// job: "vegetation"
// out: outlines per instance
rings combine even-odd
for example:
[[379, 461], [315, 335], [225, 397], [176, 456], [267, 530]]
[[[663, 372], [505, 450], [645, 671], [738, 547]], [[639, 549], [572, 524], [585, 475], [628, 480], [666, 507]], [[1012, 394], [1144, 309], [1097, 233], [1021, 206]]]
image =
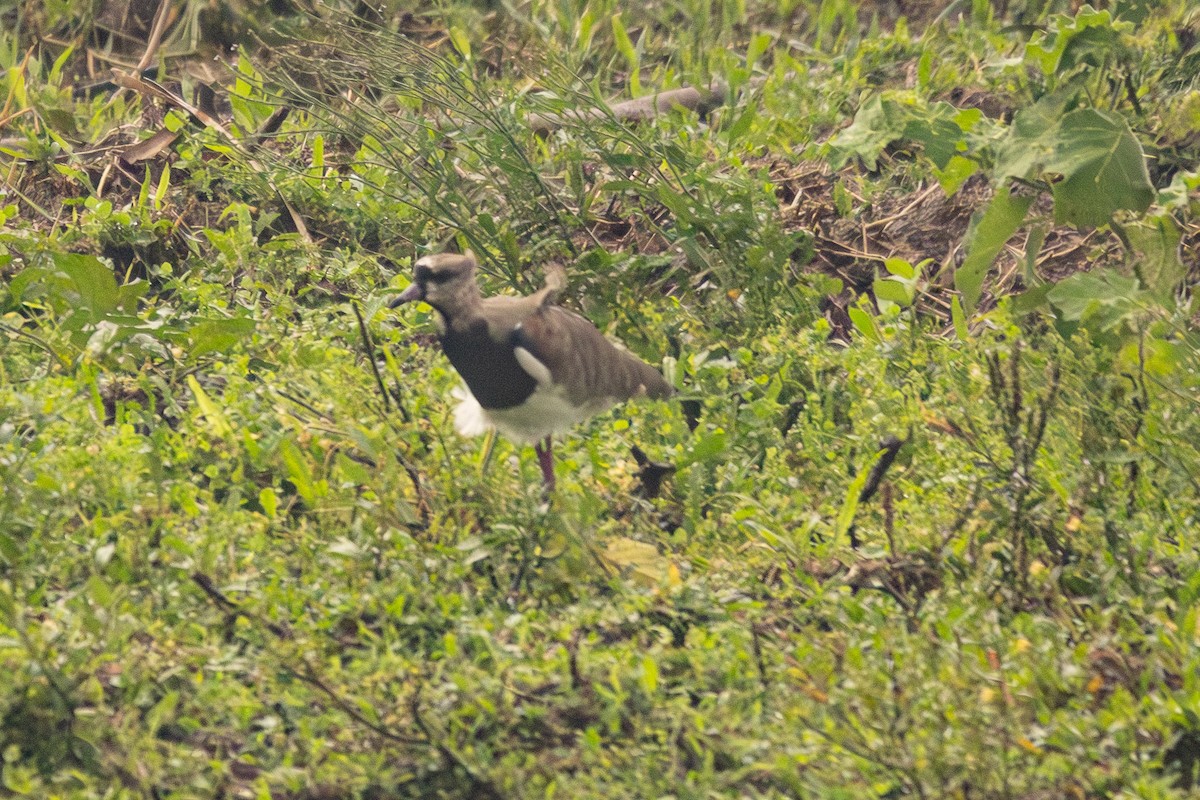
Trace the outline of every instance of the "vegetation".
[[[84, 798], [1185, 798], [1200, 784], [1200, 356], [1193, 288], [1200, 276], [1200, 17], [1187, 2], [860, 4], [837, 0], [617, 4], [612, 0], [321, 7], [223, 2], [60, 3], [0, 3], [0, 276], [0, 797]], [[432, 344], [430, 309], [388, 308], [420, 254], [470, 247], [481, 257], [490, 293], [533, 289], [551, 260], [568, 265], [566, 302], [665, 371], [681, 392], [677, 401], [636, 403], [596, 419], [559, 444], [559, 489], [545, 503], [532, 451], [457, 437], [450, 421], [457, 376]], [[636, 114], [618, 102], [699, 86], [700, 106]]]

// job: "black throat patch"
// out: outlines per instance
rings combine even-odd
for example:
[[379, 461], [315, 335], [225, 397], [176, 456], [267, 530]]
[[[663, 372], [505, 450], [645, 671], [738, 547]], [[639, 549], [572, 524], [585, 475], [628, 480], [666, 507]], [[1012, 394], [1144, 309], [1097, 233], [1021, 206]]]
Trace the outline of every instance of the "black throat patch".
[[520, 405], [534, 392], [537, 382], [517, 363], [512, 343], [498, 343], [492, 339], [483, 320], [478, 320], [467, 333], [456, 332], [450, 327], [440, 339], [444, 352], [464, 380], [468, 387], [484, 409], [505, 409]]

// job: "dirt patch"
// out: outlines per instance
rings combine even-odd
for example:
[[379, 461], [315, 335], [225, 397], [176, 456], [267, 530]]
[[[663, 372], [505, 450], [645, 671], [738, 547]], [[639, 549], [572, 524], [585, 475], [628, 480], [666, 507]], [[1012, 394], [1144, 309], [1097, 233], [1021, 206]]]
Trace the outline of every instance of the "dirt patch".
[[[776, 188], [785, 227], [789, 230], [807, 230], [814, 235], [816, 255], [807, 268], [841, 279], [849, 292], [838, 304], [852, 301], [854, 295], [869, 291], [875, 278], [884, 273], [883, 261], [900, 257], [914, 264], [931, 259], [924, 272], [930, 283], [923, 310], [948, 317], [954, 270], [963, 262], [965, 238], [973, 215], [987, 207], [994, 191], [983, 176], [973, 176], [950, 197], [935, 183], [910, 191], [890, 188], [870, 198], [863, 190], [864, 178], [853, 166], [834, 173], [823, 162], [772, 162], [765, 165]], [[1034, 275], [1050, 282], [1099, 266], [1115, 266], [1123, 261], [1120, 240], [1110, 232], [1051, 226], [1033, 264]], [[1031, 229], [1051, 216], [1050, 198], [1038, 198], [1031, 215], [1032, 221], [1011, 238], [988, 274], [984, 305], [990, 304], [994, 296], [1025, 289], [1026, 248]], [[841, 203], [834, 199], [840, 191]]]

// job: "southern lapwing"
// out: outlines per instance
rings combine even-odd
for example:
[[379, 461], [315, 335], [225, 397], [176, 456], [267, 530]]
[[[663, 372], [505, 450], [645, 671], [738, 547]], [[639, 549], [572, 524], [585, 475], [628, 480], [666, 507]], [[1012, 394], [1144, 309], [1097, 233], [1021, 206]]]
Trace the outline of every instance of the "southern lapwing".
[[555, 297], [566, 282], [561, 269], [549, 273], [546, 287], [531, 295], [482, 297], [475, 279], [477, 264], [471, 251], [463, 255], [445, 253], [427, 256], [415, 262], [413, 283], [392, 303], [392, 307], [420, 299], [440, 313], [439, 336], [444, 352], [464, 380], [466, 390], [457, 390], [456, 429], [464, 435], [479, 435], [493, 428], [517, 443], [534, 443], [547, 491], [553, 491], [555, 481], [551, 437], [621, 401], [640, 396], [665, 399], [674, 390], [656, 369], [610, 341], [588, 320], [555, 304]]

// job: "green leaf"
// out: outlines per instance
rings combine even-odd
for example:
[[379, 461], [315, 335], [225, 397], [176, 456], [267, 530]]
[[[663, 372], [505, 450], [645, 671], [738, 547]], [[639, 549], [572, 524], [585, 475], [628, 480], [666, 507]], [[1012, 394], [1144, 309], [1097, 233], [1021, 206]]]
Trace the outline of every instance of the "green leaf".
[[627, 573], [632, 580], [644, 586], [655, 586], [663, 584], [678, 585], [679, 579], [678, 570], [667, 557], [663, 556], [654, 545], [618, 535], [607, 541], [605, 549], [598, 554], [602, 561], [622, 572]]
[[471, 46], [470, 39], [464, 31], [459, 26], [451, 26], [448, 32], [450, 38], [453, 45], [462, 57], [468, 61], [471, 61]]
[[[962, 111], [945, 102], [928, 105], [906, 92], [890, 92], [873, 96], [860, 108], [851, 125], [834, 136], [829, 142], [831, 167], [839, 169], [853, 157], [859, 157], [870, 171], [875, 169], [878, 156], [894, 141], [907, 140], [922, 144], [925, 155], [940, 169], [946, 169], [953, 158], [966, 148], [965, 133], [982, 119], [982, 113], [972, 109]], [[956, 170], [961, 173], [963, 166], [956, 163]]]
[[944, 168], [933, 167], [933, 172], [940, 185], [947, 197], [953, 196], [967, 179], [977, 171], [979, 166], [976, 162], [958, 155], [953, 155], [947, 161]]
[[81, 304], [96, 315], [103, 315], [115, 310], [118, 303], [118, 287], [113, 271], [96, 257], [84, 254], [59, 252], [51, 255], [56, 268], [66, 274], [71, 280], [79, 296]]
[[692, 460], [697, 461], [709, 461], [714, 459], [725, 451], [727, 444], [727, 433], [719, 428], [702, 436], [692, 449]]
[[1125, 276], [1111, 269], [1098, 269], [1085, 273], [1078, 273], [1061, 281], [1048, 292], [1047, 298], [1058, 310], [1062, 319], [1068, 322], [1078, 322], [1090, 329], [1102, 333], [1113, 331], [1139, 313], [1147, 298], [1146, 293], [1139, 289], [1137, 278]]
[[874, 342], [882, 342], [882, 335], [878, 329], [873, 316], [863, 309], [856, 306], [853, 306], [846, 309], [852, 323], [859, 332], [868, 339]]
[[1021, 225], [1032, 202], [1033, 197], [1013, 197], [1008, 186], [997, 191], [992, 201], [968, 234], [968, 254], [954, 276], [956, 289], [961, 293], [963, 306], [966, 313], [973, 313], [975, 306], [982, 294], [984, 278], [1002, 248]]
[[286, 437], [280, 443], [280, 454], [289, 478], [302, 498], [311, 505], [316, 498], [316, 491], [310, 467], [299, 447], [292, 438]]
[[193, 394], [201, 413], [220, 436], [231, 437], [233, 433], [232, 427], [219, 407], [205, 392], [194, 375], [188, 374], [186, 378], [187, 383]]
[[909, 118], [903, 132], [904, 138], [921, 143], [924, 148], [924, 154], [940, 169], [944, 169], [961, 148], [965, 149], [964, 135], [965, 130], [960, 123], [967, 120], [969, 126], [973, 125], [982, 114], [976, 110], [970, 109], [976, 113], [961, 112], [949, 103], [940, 102], [928, 107], [915, 105], [905, 108]]
[[632, 97], [637, 97], [641, 95], [639, 73], [639, 57], [634, 45], [621, 19], [621, 14], [617, 13], [611, 16], [611, 24], [617, 49], [626, 61], [630, 72], [630, 92]]
[[1091, 108], [1060, 113], [1066, 102], [1066, 93], [1057, 93], [1017, 115], [1007, 136], [998, 149], [993, 181], [998, 184], [1012, 177], [1049, 184], [1055, 200], [1054, 214], [1056, 222], [1092, 226], [1106, 225], [1117, 210], [1145, 211], [1155, 198], [1142, 148], [1123, 118]]
[[951, 298], [951, 317], [956, 336], [961, 341], [966, 341], [969, 337], [969, 329], [960, 299], [957, 295]]
[[11, 565], [18, 562], [22, 553], [22, 549], [18, 544], [16, 540], [4, 532], [0, 531], [0, 560]]
[[873, 291], [877, 298], [891, 302], [905, 308], [912, 304], [916, 291], [916, 279], [905, 279], [895, 276], [882, 278], [877, 278], [873, 283]]
[[1032, 286], [1040, 281], [1036, 273], [1037, 258], [1040, 253], [1046, 237], [1051, 227], [1048, 222], [1043, 221], [1032, 226], [1027, 236], [1025, 250], [1023, 259], [1024, 277], [1026, 284]]
[[648, 654], [643, 656], [641, 667], [640, 683], [643, 690], [648, 694], [653, 694], [657, 691], [659, 684], [659, 671], [658, 664], [651, 655]]
[[1095, 10], [1090, 6], [1084, 6], [1073, 18], [1065, 15], [1056, 15], [1047, 31], [1026, 46], [1025, 60], [1034, 64], [1047, 76], [1066, 74], [1081, 64], [1097, 67], [1103, 66], [1109, 54], [1120, 46], [1122, 34], [1132, 30], [1133, 26], [1127, 22], [1115, 22], [1108, 10]]
[[757, 118], [757, 108], [753, 105], [748, 105], [729, 128], [727, 134], [728, 141], [732, 143], [743, 137], [752, 127], [754, 122]]
[[748, 68], [753, 66], [756, 62], [766, 51], [772, 40], [772, 36], [767, 33], [760, 33], [752, 38], [747, 50], [746, 61], [746, 65]]
[[1124, 233], [1136, 256], [1135, 269], [1143, 284], [1164, 307], [1171, 308], [1174, 304], [1175, 290], [1186, 276], [1187, 270], [1180, 257], [1181, 232], [1177, 223], [1170, 215], [1166, 214], [1140, 220], [1124, 228]]
[[253, 320], [246, 318], [232, 318], [206, 321], [193, 326], [187, 333], [190, 345], [187, 353], [189, 360], [194, 360], [202, 355], [213, 352], [225, 352], [233, 346], [241, 339], [253, 332], [256, 324]]
[[904, 287], [898, 283], [892, 280], [884, 278], [876, 278], [873, 283], [873, 292], [878, 299], [894, 303], [902, 307], [907, 307], [911, 301]]
[[275, 519], [278, 507], [278, 499], [274, 491], [271, 487], [265, 487], [259, 493], [259, 503], [267, 517]]
[[896, 102], [877, 94], [860, 107], [851, 125], [837, 133], [829, 142], [831, 167], [836, 170], [841, 168], [854, 157], [860, 158], [869, 171], [875, 171], [878, 157], [888, 145], [902, 137], [908, 120]]
[[884, 266], [889, 274], [905, 281], [911, 281], [916, 279], [920, 271], [907, 260], [899, 257], [885, 259]]
[[1014, 315], [1021, 316], [1039, 310], [1047, 310], [1048, 302], [1047, 297], [1055, 285], [1050, 283], [1042, 283], [1010, 298], [1011, 310]]
[[[848, 533], [855, 517], [863, 487], [871, 470], [867, 468], [861, 468], [853, 481], [849, 485], [836, 521], [835, 536], [838, 541]], [[882, 449], [874, 455], [873, 462], [881, 457], [884, 451]]]
[[1116, 210], [1146, 211], [1156, 196], [1148, 172], [1142, 148], [1123, 119], [1092, 109], [1080, 109], [1067, 115], [1061, 122], [1062, 136], [1061, 155], [1053, 167], [1067, 176], [1065, 180], [1054, 184], [1055, 207], [1054, 212], [1056, 221], [1079, 225], [1104, 225]]

